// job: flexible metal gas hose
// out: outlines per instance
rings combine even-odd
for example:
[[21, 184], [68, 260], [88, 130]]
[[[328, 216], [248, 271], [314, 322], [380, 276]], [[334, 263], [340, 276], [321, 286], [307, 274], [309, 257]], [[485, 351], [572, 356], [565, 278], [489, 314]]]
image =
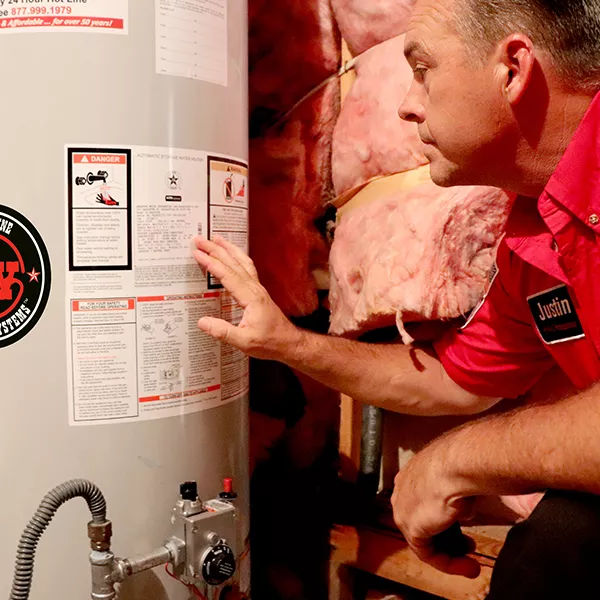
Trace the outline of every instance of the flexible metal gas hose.
[[383, 429], [383, 423], [384, 413], [382, 409], [369, 405], [363, 405], [362, 412], [361, 442], [360, 457], [360, 469], [357, 482], [360, 492], [366, 501], [370, 501], [374, 499], [378, 491], [380, 479], [380, 473], [382, 457]]
[[96, 485], [88, 481], [79, 479], [66, 482], [56, 487], [44, 497], [36, 512], [22, 534], [18, 547], [14, 577], [10, 596], [10, 600], [28, 600], [32, 581], [36, 548], [42, 535], [61, 505], [72, 499], [79, 497], [84, 498], [92, 515], [92, 522], [99, 524], [106, 522], [106, 502], [102, 493]]

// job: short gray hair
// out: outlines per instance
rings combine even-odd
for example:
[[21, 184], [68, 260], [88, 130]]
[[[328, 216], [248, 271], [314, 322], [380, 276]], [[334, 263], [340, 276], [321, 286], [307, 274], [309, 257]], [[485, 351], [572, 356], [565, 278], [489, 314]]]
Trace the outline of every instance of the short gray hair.
[[481, 59], [502, 39], [509, 34], [519, 32], [528, 35], [534, 44], [547, 51], [559, 76], [573, 88], [594, 91], [600, 89], [600, 0], [460, 0], [457, 22], [459, 30], [470, 50], [476, 50]]

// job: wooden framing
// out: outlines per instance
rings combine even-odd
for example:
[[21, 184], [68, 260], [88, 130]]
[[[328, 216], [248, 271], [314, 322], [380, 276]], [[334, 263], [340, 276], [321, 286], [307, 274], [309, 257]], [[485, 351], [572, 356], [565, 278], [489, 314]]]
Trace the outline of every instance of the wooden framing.
[[355, 483], [359, 467], [360, 460], [362, 409], [362, 405], [349, 396], [341, 395], [340, 412], [339, 446], [340, 460], [340, 469], [342, 478], [346, 481]]
[[[475, 540], [477, 548], [473, 556], [481, 564], [481, 575], [474, 580], [444, 574], [421, 562], [409, 548], [399, 532], [395, 530], [390, 512], [379, 517], [379, 524], [349, 526], [337, 525], [332, 529], [330, 539], [331, 550], [329, 572], [329, 600], [363, 600], [355, 596], [354, 581], [356, 571], [361, 571], [450, 600], [485, 600], [495, 561], [503, 545], [510, 526], [504, 525], [463, 527], [464, 532]], [[355, 481], [359, 469], [361, 434], [362, 405], [351, 397], [341, 396], [339, 451], [341, 462], [341, 477], [347, 481]]]
[[506, 532], [504, 528], [491, 534], [483, 528], [465, 528], [465, 532], [476, 540], [478, 550], [472, 556], [477, 559], [481, 566], [481, 574], [476, 580], [470, 580], [462, 577], [446, 575], [421, 562], [409, 548], [399, 533], [369, 526], [335, 526], [331, 534], [331, 544], [332, 548], [329, 575], [329, 600], [355, 600], [353, 579], [355, 570], [366, 572], [403, 585], [451, 600], [483, 600], [487, 594], [493, 566], [498, 553], [503, 543], [501, 539]]

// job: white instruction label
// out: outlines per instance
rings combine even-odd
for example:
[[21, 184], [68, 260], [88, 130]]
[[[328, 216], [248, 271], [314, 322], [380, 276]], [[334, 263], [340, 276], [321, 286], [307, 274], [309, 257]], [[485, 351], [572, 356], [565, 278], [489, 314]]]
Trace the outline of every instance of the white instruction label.
[[221, 400], [220, 344], [212, 338], [200, 332], [196, 324], [202, 316], [220, 317], [220, 295], [214, 293], [142, 297], [138, 298], [138, 320], [140, 331], [138, 350], [140, 404], [142, 413], [149, 414], [157, 410], [163, 416], [173, 416], [186, 412], [195, 412], [196, 407], [213, 406]]
[[[237, 349], [230, 345], [222, 343], [221, 355], [222, 397], [225, 399], [233, 399], [238, 397], [246, 390], [249, 373], [249, 360], [247, 356]], [[227, 292], [222, 292], [221, 301], [221, 318], [237, 326], [241, 320], [244, 312]]]
[[[191, 238], [196, 234], [209, 234], [211, 164], [215, 161], [234, 165], [248, 176], [246, 164], [236, 159], [188, 150], [140, 147], [79, 147], [66, 148], [67, 176], [67, 346], [70, 388], [69, 413], [71, 425], [164, 418], [203, 410], [239, 399], [248, 390], [248, 359], [232, 347], [220, 343], [198, 329], [197, 322], [203, 316], [221, 317], [237, 325], [243, 314], [239, 307], [223, 289], [209, 289], [208, 281], [192, 256]], [[247, 205], [243, 224], [236, 219], [236, 232], [242, 235], [240, 248], [247, 249]]]
[[228, 82], [227, 43], [227, 0], [156, 0], [156, 73], [185, 77], [227, 86]]
[[[249, 243], [248, 238], [248, 169], [246, 164], [240, 161], [209, 155], [207, 159], [208, 163], [209, 206], [208, 233], [210, 238], [217, 234], [248, 252]], [[222, 287], [210, 276], [209, 287], [214, 288]]]
[[127, 33], [128, 21], [128, 0], [0, 0], [0, 32], [22, 32], [61, 31], [118, 33], [122, 34]]

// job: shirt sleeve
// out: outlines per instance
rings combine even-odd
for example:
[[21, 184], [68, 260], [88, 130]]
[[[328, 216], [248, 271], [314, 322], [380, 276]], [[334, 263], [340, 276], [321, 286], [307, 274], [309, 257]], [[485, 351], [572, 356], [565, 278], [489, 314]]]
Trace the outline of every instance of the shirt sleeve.
[[528, 265], [513, 253], [502, 243], [499, 249], [497, 261], [498, 272], [483, 303], [462, 329], [449, 331], [443, 338], [433, 345], [448, 376], [466, 391], [485, 397], [517, 398], [531, 389], [540, 378], [557, 364], [533, 328], [525, 299], [520, 297], [522, 287], [519, 283], [527, 274]]

